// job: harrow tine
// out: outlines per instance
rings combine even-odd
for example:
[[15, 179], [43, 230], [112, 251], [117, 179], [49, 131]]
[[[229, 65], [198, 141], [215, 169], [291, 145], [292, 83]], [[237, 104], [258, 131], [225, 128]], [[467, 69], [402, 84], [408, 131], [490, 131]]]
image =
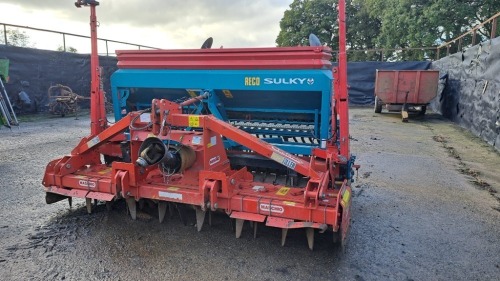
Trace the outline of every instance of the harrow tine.
[[306, 234], [308, 245], [310, 250], [313, 250], [314, 244], [314, 228], [306, 228]]
[[137, 216], [137, 208], [135, 198], [131, 197], [130, 197], [126, 199], [127, 204], [129, 213], [130, 213], [132, 219], [135, 220], [136, 220]]
[[285, 246], [285, 244], [287, 236], [288, 229], [287, 228], [283, 228], [282, 231], [282, 233], [281, 246]]
[[145, 204], [145, 200], [144, 199], [141, 199], [138, 201], [139, 207], [140, 208], [138, 209], [143, 210]]
[[209, 226], [212, 226], [212, 213], [213, 213], [210, 209], [209, 212], [209, 216], [208, 214], [209, 220]]
[[158, 204], [158, 210], [159, 218], [159, 222], [162, 223], [165, 217], [167, 209], [168, 204], [167, 203], [163, 201], [159, 201]]
[[240, 238], [242, 231], [242, 230], [245, 220], [241, 219], [236, 219], [236, 238]]
[[86, 203], [87, 213], [90, 214], [92, 213], [92, 199], [90, 198], [86, 198]]
[[70, 208], [72, 208], [72, 197], [68, 197], [68, 203]]
[[203, 226], [206, 215], [206, 211], [202, 210], [201, 207], [196, 207], [196, 221], [197, 231], [200, 232]]
[[254, 233], [253, 235], [255, 240], [257, 238], [257, 234], [258, 222], [253, 222]]

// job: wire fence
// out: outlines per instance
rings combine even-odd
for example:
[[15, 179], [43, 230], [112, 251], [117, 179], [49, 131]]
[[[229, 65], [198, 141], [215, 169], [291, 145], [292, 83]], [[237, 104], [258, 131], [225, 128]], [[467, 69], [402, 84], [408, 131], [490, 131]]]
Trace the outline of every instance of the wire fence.
[[[74, 47], [76, 44], [80, 49], [89, 46], [88, 40], [90, 40], [90, 36], [58, 31], [4, 23], [0, 23], [0, 41], [5, 45], [11, 45], [25, 47], [32, 47], [40, 49], [56, 50], [66, 52], [74, 52], [83, 53]], [[99, 49], [105, 50], [105, 53], [99, 53], [107, 56], [114, 55], [114, 50], [121, 48], [147, 49], [160, 49], [160, 48], [138, 44], [120, 41], [101, 38], [98, 38]], [[38, 42], [43, 42], [43, 46], [36, 46]], [[86, 42], [81, 42], [82, 38]], [[36, 40], [38, 38], [41, 40]]]
[[[467, 32], [451, 40], [440, 45], [436, 49], [436, 59], [440, 59], [440, 56], [443, 49], [446, 49], [446, 56], [461, 51], [466, 48], [473, 46], [488, 39], [492, 39], [496, 37], [497, 31], [499, 27], [500, 22], [497, 20], [500, 16], [500, 12], [496, 13], [496, 14], [485, 21], [477, 25], [473, 28]], [[484, 34], [487, 34], [487, 30], [489, 30], [489, 38]]]

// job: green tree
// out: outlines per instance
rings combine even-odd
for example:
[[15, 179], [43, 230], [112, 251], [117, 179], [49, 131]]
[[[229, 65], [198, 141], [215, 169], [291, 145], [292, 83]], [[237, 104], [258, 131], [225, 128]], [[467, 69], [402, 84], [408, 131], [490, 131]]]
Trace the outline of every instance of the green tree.
[[[468, 0], [461, 1], [449, 0], [361, 0], [362, 4], [367, 10], [371, 18], [380, 20], [381, 24], [380, 32], [377, 38], [377, 43], [383, 48], [412, 48], [436, 46], [442, 43], [453, 39], [492, 16], [500, 10], [500, 0], [484, 0], [480, 1]], [[418, 51], [392, 52], [385, 54], [392, 56], [392, 59], [423, 59], [427, 57], [434, 57], [434, 51]], [[490, 37], [491, 24], [487, 26], [478, 33], [476, 42], [482, 37]], [[472, 41], [470, 36], [465, 38], [462, 45], [466, 45]], [[457, 45], [453, 45], [452, 51], [457, 51]]]
[[[347, 24], [347, 43], [349, 60], [368, 60], [379, 59], [383, 55], [386, 60], [421, 60], [435, 57], [435, 50], [421, 49], [423, 47], [434, 47], [452, 40], [500, 11], [500, 0], [465, 0], [461, 1], [447, 0], [346, 0]], [[324, 44], [334, 49], [338, 49], [337, 0], [294, 0], [280, 22], [281, 30], [276, 40], [277, 46], [285, 46], [308, 45], [308, 37], [310, 33], [315, 33]], [[486, 24], [484, 28], [478, 30], [475, 42], [490, 37], [491, 24]], [[358, 51], [374, 48], [396, 49], [407, 48], [412, 48], [415, 50], [376, 52]], [[472, 41], [472, 36], [466, 36], [460, 42], [462, 47], [469, 45]], [[452, 46], [451, 51], [458, 51], [458, 42]], [[497, 29], [500, 33], [500, 19]]]
[[[294, 0], [284, 15], [280, 22], [281, 30], [276, 40], [277, 46], [287, 46], [308, 45], [308, 39], [310, 32], [318, 36], [322, 43], [334, 49], [338, 49], [338, 10], [337, 12], [338, 1], [334, 0]], [[380, 23], [378, 19], [371, 18], [367, 12], [361, 9], [360, 0], [348, 0], [346, 4], [347, 27], [347, 47], [351, 49], [366, 49], [375, 47], [374, 39], [378, 33]], [[352, 60], [363, 60], [377, 58], [378, 54], [359, 52], [350, 52], [348, 57]]]
[[349, 50], [348, 53], [348, 61], [355, 61], [380, 60], [381, 56], [381, 52], [367, 51], [360, 51], [363, 50], [374, 49], [378, 47], [376, 39], [379, 33], [380, 33], [381, 23], [379, 19], [370, 17], [368, 11], [363, 5], [363, 0], [353, 0], [351, 1], [347, 1], [346, 13], [347, 13], [347, 42]]
[[281, 30], [276, 40], [277, 46], [287, 46], [308, 45], [309, 34], [313, 33], [318, 36], [322, 43], [332, 47], [338, 45], [338, 39], [332, 35], [338, 33], [338, 25], [336, 24], [337, 14], [337, 2], [330, 0], [294, 0], [289, 9], [285, 11], [284, 15], [280, 22]]
[[[15, 46], [20, 47], [28, 47], [30, 48], [35, 46], [36, 45], [30, 42], [30, 38], [26, 33], [25, 31], [21, 31], [17, 29], [11, 29], [13, 30], [8, 30], [6, 31], [7, 35], [7, 45]], [[2, 38], [2, 41], [5, 41], [4, 31], [0, 31], [0, 38]]]
[[[429, 5], [426, 10], [430, 24], [437, 27], [436, 32], [436, 42], [439, 43], [447, 42], [457, 37], [470, 29], [476, 25], [486, 20], [500, 11], [500, 1], [494, 0], [473, 1], [468, 0], [457, 2], [450, 0], [436, 0]], [[490, 38], [492, 25], [488, 22], [484, 27], [479, 29], [476, 35], [475, 42]], [[462, 47], [472, 43], [472, 36], [465, 36], [460, 43]], [[452, 51], [458, 51], [458, 42], [451, 46]], [[500, 21], [497, 22], [497, 30], [500, 30]]]
[[66, 50], [64, 50], [64, 46], [59, 45], [57, 49], [57, 51], [61, 51], [62, 52], [64, 51], [72, 53], [77, 53], [78, 51], [77, 49], [71, 46], [66, 47]]

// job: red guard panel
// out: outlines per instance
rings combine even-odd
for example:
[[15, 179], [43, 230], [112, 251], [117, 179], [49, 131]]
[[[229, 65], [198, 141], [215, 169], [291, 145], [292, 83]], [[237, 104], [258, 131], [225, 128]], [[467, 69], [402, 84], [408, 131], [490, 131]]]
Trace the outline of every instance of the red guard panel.
[[116, 51], [118, 62], [118, 68], [175, 69], [331, 69], [331, 49], [327, 47], [285, 47], [281, 48], [244, 48], [210, 49], [174, 50], [122, 50]]

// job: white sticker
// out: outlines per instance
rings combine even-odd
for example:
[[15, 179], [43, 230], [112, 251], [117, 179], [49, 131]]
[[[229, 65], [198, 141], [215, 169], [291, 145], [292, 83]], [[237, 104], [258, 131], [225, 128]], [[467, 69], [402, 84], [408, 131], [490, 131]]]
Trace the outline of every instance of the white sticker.
[[267, 203], [261, 203], [259, 207], [261, 211], [265, 212], [269, 212], [271, 209], [271, 213], [276, 213], [281, 214], [284, 212], [284, 208], [282, 206], [266, 204]]
[[211, 146], [217, 145], [216, 144], [217, 140], [216, 136], [214, 136], [210, 138], [210, 142]]
[[192, 140], [192, 144], [195, 145], [199, 145], [201, 144], [201, 140], [202, 140], [201, 136], [193, 136]]
[[151, 122], [151, 117], [149, 113], [142, 113], [140, 116], [140, 122], [148, 123]]
[[297, 163], [290, 159], [275, 152], [273, 152], [270, 158], [277, 162], [282, 164], [287, 167], [291, 169], [295, 169]]
[[295, 169], [296, 165], [297, 164], [293, 161], [287, 158], [285, 158], [281, 163], [285, 166], [291, 169]]
[[159, 197], [161, 197], [173, 199], [182, 201], [182, 194], [178, 193], [174, 193], [168, 192], [159, 191]]
[[79, 185], [83, 187], [91, 188], [95, 188], [96, 186], [96, 182], [89, 181], [85, 180], [79, 180]]
[[280, 155], [275, 152], [273, 152], [271, 156], [271, 159], [275, 160], [275, 161], [280, 163], [285, 159], [284, 156]]
[[87, 142], [88, 149], [89, 148], [90, 148], [98, 143], [99, 143], [100, 140], [98, 136], [97, 136], [93, 138]]
[[220, 162], [220, 156], [214, 156], [216, 157], [212, 157], [209, 161], [209, 165], [211, 166], [219, 162]]
[[254, 186], [253, 185], [252, 190], [257, 191], [264, 191], [265, 189], [265, 187], [263, 186], [256, 186], [258, 185]]

